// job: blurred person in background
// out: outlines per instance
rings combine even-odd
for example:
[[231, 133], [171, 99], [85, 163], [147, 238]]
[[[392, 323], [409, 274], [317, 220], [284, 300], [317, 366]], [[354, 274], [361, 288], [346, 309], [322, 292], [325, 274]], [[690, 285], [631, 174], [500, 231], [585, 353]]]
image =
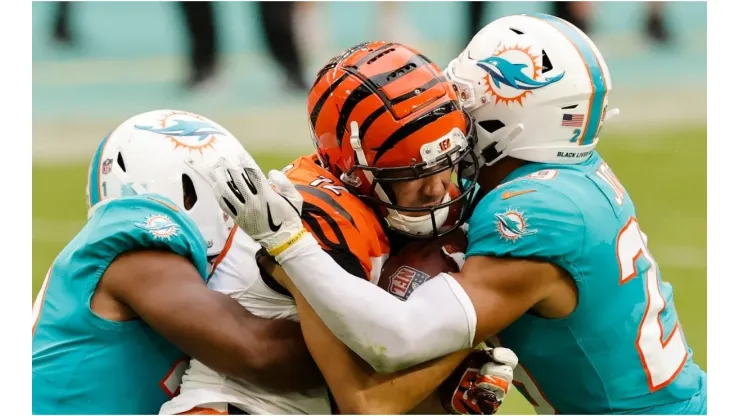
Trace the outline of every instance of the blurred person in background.
[[58, 42], [65, 44], [72, 44], [74, 40], [69, 27], [69, 12], [70, 2], [66, 1], [58, 2], [57, 11], [54, 19], [53, 38]]
[[[303, 78], [303, 64], [298, 52], [292, 19], [296, 2], [261, 1], [257, 3], [262, 29], [269, 52], [284, 72], [286, 87], [291, 90], [307, 91], [308, 87]], [[187, 87], [193, 89], [198, 88], [214, 78], [218, 69], [220, 54], [215, 26], [215, 20], [213, 12], [213, 6], [211, 2], [179, 2], [186, 21], [191, 50], [190, 57], [191, 72], [187, 82]]]
[[665, 2], [647, 2], [647, 16], [644, 29], [647, 36], [654, 41], [663, 44], [670, 42], [672, 37], [666, 28], [664, 14]]
[[582, 31], [587, 34], [591, 32], [592, 8], [592, 3], [585, 1], [556, 1], [551, 3], [552, 5], [553, 15], [568, 21], [577, 27]]

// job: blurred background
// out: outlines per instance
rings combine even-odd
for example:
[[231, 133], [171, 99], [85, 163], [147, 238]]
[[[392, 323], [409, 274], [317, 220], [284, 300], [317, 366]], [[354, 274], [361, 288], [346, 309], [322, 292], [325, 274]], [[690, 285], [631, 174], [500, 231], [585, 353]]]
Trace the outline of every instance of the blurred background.
[[[233, 2], [206, 3], [196, 2], [33, 2], [33, 297], [55, 255], [79, 230], [86, 220], [85, 193], [87, 166], [99, 141], [115, 126], [132, 115], [157, 108], [174, 108], [200, 113], [219, 122], [242, 140], [264, 169], [279, 168], [312, 149], [308, 134], [305, 98], [314, 74], [327, 60], [348, 47], [367, 40], [395, 40], [414, 46], [442, 67], [455, 57], [479, 28], [498, 17], [521, 12], [545, 12], [561, 16], [587, 31], [608, 61], [613, 80], [610, 108], [620, 108], [622, 113], [604, 128], [599, 149], [635, 200], [643, 230], [649, 235], [652, 254], [658, 259], [665, 280], [672, 282], [682, 325], [699, 364], [706, 368], [706, 46], [707, 13], [705, 2], [674, 2], [652, 3], [624, 2]], [[507, 400], [503, 413], [533, 414], [533, 409], [521, 396]]]

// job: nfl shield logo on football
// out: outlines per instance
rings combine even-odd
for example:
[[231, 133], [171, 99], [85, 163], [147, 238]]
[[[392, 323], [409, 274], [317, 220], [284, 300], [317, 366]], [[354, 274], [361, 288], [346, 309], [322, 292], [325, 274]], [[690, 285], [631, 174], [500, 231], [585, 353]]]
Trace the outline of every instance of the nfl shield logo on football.
[[405, 301], [416, 288], [430, 278], [428, 274], [413, 268], [406, 266], [402, 266], [390, 279], [388, 290], [389, 292], [400, 299]]

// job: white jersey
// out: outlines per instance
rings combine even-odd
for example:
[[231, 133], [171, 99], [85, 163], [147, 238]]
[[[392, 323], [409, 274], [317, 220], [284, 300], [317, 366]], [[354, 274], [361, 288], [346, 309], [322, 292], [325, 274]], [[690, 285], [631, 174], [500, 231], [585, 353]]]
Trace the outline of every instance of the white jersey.
[[[160, 414], [176, 414], [185, 412], [197, 407], [209, 407], [208, 404], [219, 403], [229, 403], [251, 414], [332, 414], [327, 388], [323, 387], [301, 393], [285, 393], [278, 395], [257, 385], [227, 377], [212, 370], [193, 358], [183, 377], [179, 395], [163, 405]], [[227, 294], [235, 299], [245, 308], [257, 316], [268, 318], [286, 318], [298, 321], [297, 310], [293, 299], [277, 292], [266, 285], [262, 280], [255, 258], [260, 246], [240, 229], [235, 229], [225, 249], [226, 253], [215, 266], [213, 274], [208, 283], [209, 288]]]

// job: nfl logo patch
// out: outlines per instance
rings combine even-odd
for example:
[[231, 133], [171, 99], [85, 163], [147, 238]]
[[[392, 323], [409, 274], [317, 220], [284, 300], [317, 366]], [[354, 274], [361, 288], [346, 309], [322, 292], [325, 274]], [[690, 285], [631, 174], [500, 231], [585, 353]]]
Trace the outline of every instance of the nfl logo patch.
[[106, 174], [110, 173], [112, 166], [112, 164], [113, 160], [109, 158], [110, 159], [106, 159], [102, 164], [102, 174]]
[[406, 266], [402, 266], [390, 279], [388, 290], [391, 294], [404, 301], [405, 301], [416, 288], [430, 278], [428, 274], [413, 268]]

